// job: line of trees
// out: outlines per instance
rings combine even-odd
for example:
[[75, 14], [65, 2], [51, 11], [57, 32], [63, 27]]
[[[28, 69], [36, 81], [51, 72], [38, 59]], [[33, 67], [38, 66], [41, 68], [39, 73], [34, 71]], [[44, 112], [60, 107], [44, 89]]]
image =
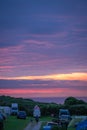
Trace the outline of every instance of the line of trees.
[[87, 115], [87, 103], [81, 100], [79, 100], [73, 97], [69, 97], [65, 99], [64, 104], [48, 103], [46, 103], [36, 102], [30, 99], [16, 98], [15, 98], [8, 96], [0, 96], [0, 106], [11, 106], [11, 103], [18, 103], [19, 107], [19, 110], [25, 110], [29, 116], [32, 116], [33, 112], [33, 109], [35, 105], [38, 105], [40, 107], [41, 111], [41, 115], [44, 116], [48, 116], [52, 114], [55, 114], [53, 115], [58, 116], [59, 110], [60, 109], [62, 108], [69, 109], [69, 110], [72, 116], [73, 115]]

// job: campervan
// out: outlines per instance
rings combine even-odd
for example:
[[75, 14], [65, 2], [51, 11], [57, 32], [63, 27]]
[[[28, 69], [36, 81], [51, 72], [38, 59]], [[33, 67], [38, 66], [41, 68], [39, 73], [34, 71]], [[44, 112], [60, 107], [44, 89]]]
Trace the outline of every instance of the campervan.
[[12, 103], [11, 106], [11, 115], [17, 115], [18, 111], [18, 103]]
[[70, 113], [68, 109], [60, 109], [59, 112], [59, 119], [61, 123], [69, 123], [71, 119]]

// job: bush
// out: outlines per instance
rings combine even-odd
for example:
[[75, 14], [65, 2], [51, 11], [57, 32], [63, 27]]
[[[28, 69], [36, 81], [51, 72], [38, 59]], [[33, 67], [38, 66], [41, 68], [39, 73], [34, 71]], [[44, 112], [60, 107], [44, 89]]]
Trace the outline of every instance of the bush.
[[58, 126], [55, 126], [51, 129], [54, 130], [59, 130]]
[[67, 130], [66, 126], [58, 127], [59, 126], [55, 126], [51, 129], [54, 130]]

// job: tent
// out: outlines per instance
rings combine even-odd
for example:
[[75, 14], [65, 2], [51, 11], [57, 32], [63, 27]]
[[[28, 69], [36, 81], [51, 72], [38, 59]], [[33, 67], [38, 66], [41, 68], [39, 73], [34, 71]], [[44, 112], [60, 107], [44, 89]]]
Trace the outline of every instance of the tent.
[[84, 120], [78, 123], [77, 128], [76, 126], [76, 130], [87, 130], [87, 119], [85, 120]]

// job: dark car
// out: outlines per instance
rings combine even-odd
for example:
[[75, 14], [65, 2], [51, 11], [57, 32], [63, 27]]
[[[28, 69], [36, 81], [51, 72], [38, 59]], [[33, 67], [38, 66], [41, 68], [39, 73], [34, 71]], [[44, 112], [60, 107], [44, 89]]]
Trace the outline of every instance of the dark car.
[[48, 121], [47, 126], [55, 127], [53, 126], [58, 126], [58, 123], [53, 122], [49, 122]]
[[61, 123], [69, 123], [71, 119], [71, 116], [69, 115], [61, 115], [60, 120]]
[[4, 124], [4, 119], [1, 113], [0, 114], [0, 130], [3, 130]]
[[46, 126], [44, 127], [48, 127], [46, 128], [50, 130], [53, 129], [57, 130], [58, 128], [58, 123], [52, 122], [48, 122]]
[[25, 111], [19, 111], [17, 114], [17, 118], [20, 119], [26, 119], [27, 115]]

